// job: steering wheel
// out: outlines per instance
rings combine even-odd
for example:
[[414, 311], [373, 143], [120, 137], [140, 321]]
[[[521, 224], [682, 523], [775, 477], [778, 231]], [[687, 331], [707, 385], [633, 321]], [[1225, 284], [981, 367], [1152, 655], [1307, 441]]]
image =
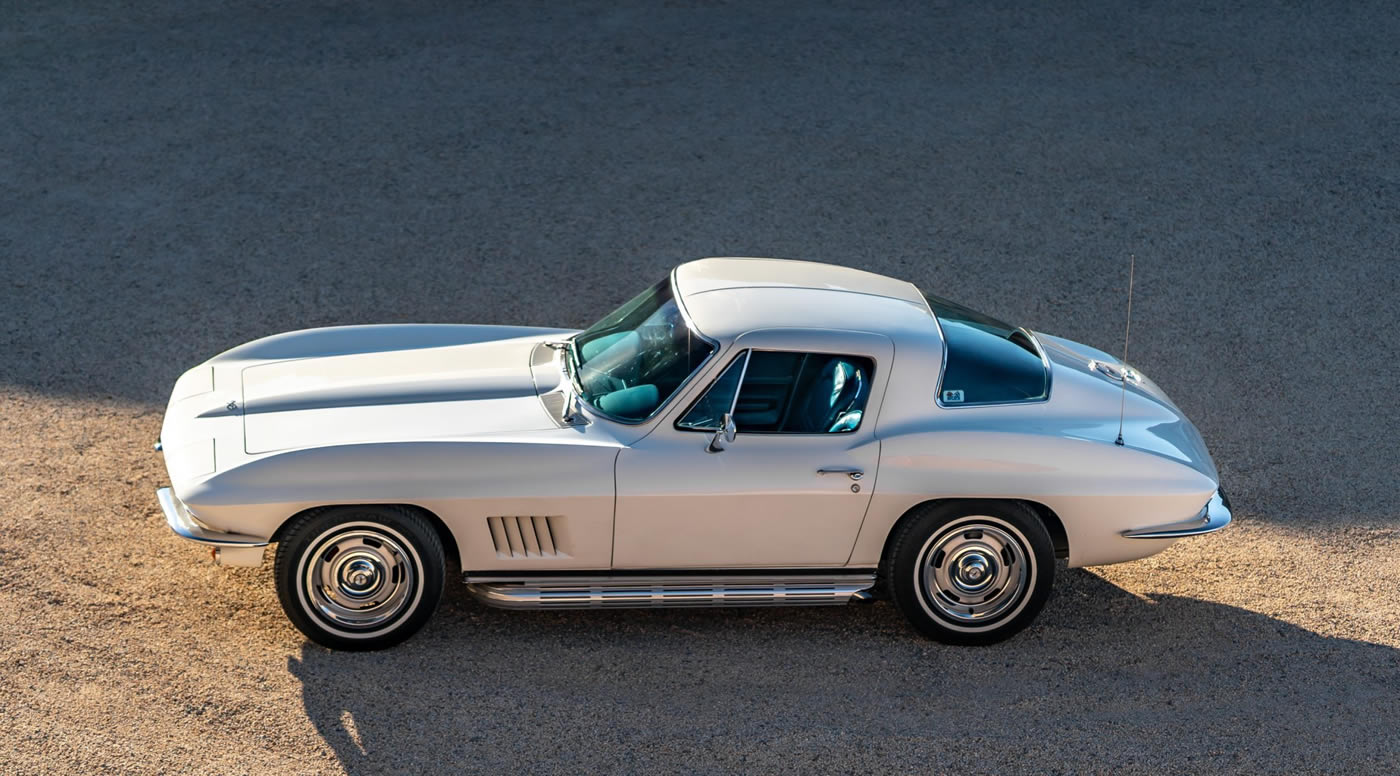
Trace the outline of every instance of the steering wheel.
[[642, 342], [645, 351], [652, 351], [664, 347], [674, 339], [676, 325], [674, 319], [667, 320], [655, 323], [649, 323], [638, 328], [637, 332]]

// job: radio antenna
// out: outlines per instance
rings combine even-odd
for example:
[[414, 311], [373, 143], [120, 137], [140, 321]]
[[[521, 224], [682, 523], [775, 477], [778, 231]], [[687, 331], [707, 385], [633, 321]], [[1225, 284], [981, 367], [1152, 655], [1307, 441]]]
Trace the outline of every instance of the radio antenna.
[[1130, 269], [1128, 291], [1127, 314], [1125, 324], [1124, 347], [1124, 353], [1120, 368], [1121, 393], [1120, 398], [1120, 422], [1115, 445], [1124, 446], [1123, 429], [1126, 400], [1126, 389], [1128, 374], [1128, 349], [1131, 323], [1133, 284], [1135, 264], [1135, 256], [1130, 253]]

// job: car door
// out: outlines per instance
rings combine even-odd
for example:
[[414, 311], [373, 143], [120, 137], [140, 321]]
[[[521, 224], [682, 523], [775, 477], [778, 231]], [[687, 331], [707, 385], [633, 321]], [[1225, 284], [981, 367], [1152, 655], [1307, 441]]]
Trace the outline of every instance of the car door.
[[[829, 567], [844, 565], [849, 558], [875, 484], [880, 452], [875, 423], [894, 352], [889, 338], [871, 333], [788, 330], [767, 330], [742, 335], [727, 352], [728, 360], [707, 388], [690, 403], [680, 403], [652, 433], [621, 450], [616, 463], [617, 494], [613, 565], [621, 569]], [[724, 414], [732, 414], [738, 434], [717, 453], [710, 444]]]

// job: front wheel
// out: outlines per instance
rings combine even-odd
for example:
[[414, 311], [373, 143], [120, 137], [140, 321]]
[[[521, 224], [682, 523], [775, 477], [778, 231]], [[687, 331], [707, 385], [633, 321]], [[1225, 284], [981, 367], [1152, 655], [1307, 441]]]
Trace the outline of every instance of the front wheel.
[[335, 507], [304, 514], [287, 527], [278, 544], [274, 570], [280, 602], [289, 619], [305, 636], [326, 647], [350, 650], [380, 649], [398, 644], [418, 631], [432, 615], [442, 596], [445, 573], [445, 553], [436, 531], [421, 514], [402, 507], [373, 505]]
[[922, 506], [903, 524], [886, 560], [889, 588], [895, 603], [918, 631], [940, 642], [963, 645], [982, 645], [1003, 641], [1026, 627], [1044, 606], [1053, 584], [1054, 554], [1050, 536], [1036, 514], [1022, 504], [1011, 502], [946, 502]]

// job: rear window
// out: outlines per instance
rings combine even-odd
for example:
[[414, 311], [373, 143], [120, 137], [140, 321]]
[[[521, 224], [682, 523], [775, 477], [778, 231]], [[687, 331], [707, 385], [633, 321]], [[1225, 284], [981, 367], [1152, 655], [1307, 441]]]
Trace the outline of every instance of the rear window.
[[946, 362], [938, 394], [939, 402], [946, 406], [1024, 402], [1042, 400], [1048, 397], [1050, 379], [1049, 368], [1034, 338], [1024, 329], [1015, 327], [946, 299], [924, 292], [924, 296], [940, 325], [946, 344]]

